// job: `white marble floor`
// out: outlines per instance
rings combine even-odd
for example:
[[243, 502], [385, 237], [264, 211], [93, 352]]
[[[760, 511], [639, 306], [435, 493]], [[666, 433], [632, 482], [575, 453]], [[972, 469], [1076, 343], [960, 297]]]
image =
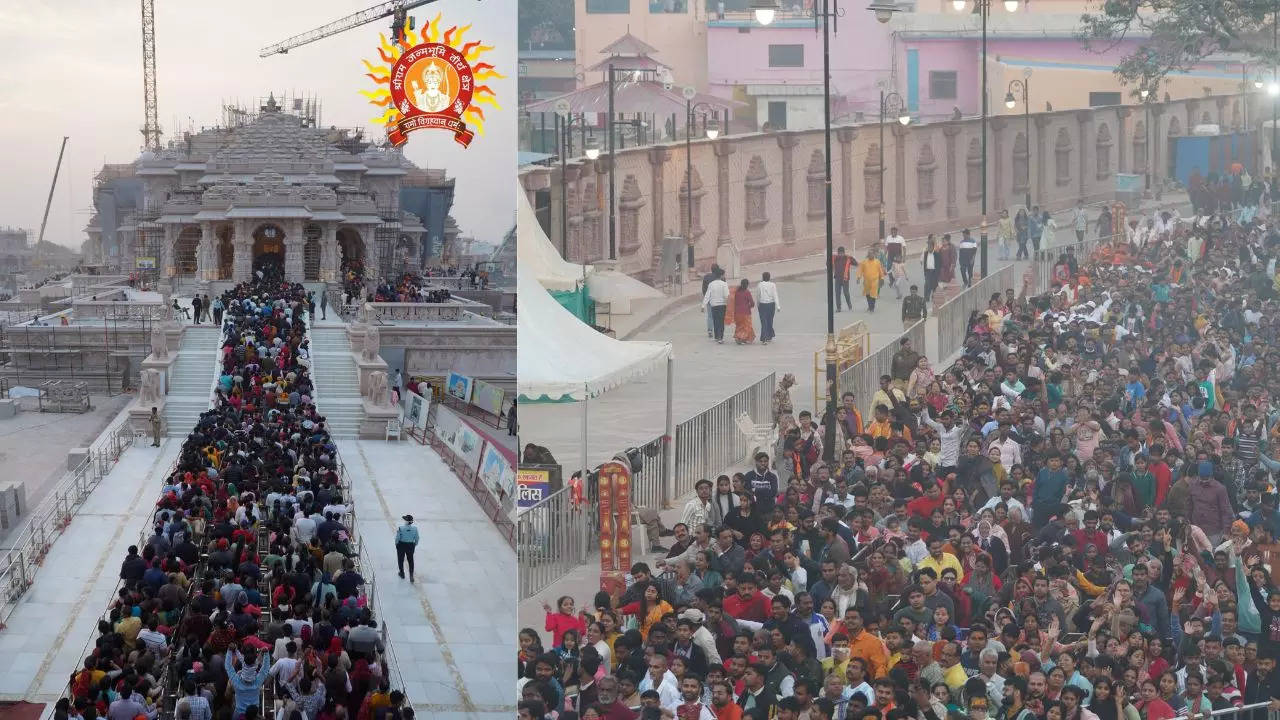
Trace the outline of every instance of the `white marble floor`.
[[48, 552], [32, 584], [0, 633], [0, 701], [53, 702], [59, 697], [73, 671], [81, 666], [96, 633], [96, 625], [116, 592], [119, 566], [129, 545], [137, 544], [146, 529], [161, 486], [158, 474], [168, 469], [181, 447], [177, 440], [165, 440], [159, 449], [142, 440], [124, 453], [114, 469], [104, 478]]
[[[376, 574], [376, 601], [389, 625], [389, 638], [407, 693], [419, 717], [445, 719], [509, 718], [514, 710], [514, 660], [516, 629], [516, 556], [467, 491], [431, 449], [411, 441], [397, 442], [338, 440], [339, 448], [353, 487], [358, 531]], [[413, 515], [420, 531], [415, 584], [397, 577], [393, 532], [406, 512]]]

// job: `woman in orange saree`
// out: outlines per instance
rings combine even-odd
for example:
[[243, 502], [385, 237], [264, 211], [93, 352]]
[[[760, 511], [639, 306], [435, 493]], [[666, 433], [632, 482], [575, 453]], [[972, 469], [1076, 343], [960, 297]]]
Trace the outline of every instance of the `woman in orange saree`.
[[732, 300], [735, 328], [734, 339], [737, 344], [748, 344], [754, 342], [756, 337], [753, 326], [753, 310], [755, 303], [749, 289], [749, 281], [744, 277], [733, 295]]

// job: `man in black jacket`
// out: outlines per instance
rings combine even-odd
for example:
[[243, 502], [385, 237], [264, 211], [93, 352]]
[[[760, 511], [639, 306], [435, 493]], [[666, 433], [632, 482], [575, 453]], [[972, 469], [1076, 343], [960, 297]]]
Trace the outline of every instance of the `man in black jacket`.
[[147, 569], [147, 564], [145, 560], [138, 555], [139, 551], [137, 545], [133, 545], [128, 548], [127, 555], [122, 564], [119, 576], [128, 586], [133, 586], [140, 582]]
[[1250, 720], [1266, 720], [1269, 709], [1272, 713], [1280, 711], [1280, 671], [1277, 671], [1277, 655], [1280, 655], [1280, 649], [1272, 648], [1260, 648], [1256, 670], [1248, 676], [1244, 690], [1244, 703], [1247, 705], [1265, 702], [1270, 702], [1269, 708], [1252, 711]]

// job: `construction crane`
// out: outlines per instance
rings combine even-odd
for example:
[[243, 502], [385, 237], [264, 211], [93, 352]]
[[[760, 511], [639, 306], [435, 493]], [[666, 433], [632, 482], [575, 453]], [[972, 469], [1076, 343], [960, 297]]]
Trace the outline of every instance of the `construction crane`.
[[390, 0], [301, 34], [296, 35], [278, 43], [263, 48], [259, 55], [263, 58], [278, 54], [285, 54], [297, 47], [388, 17], [392, 17], [391, 34], [393, 40], [400, 38], [405, 28], [414, 29], [413, 20], [408, 17], [408, 11], [437, 0]]
[[145, 150], [159, 153], [161, 132], [158, 121], [158, 111], [156, 85], [154, 6], [153, 0], [141, 0], [142, 49], [143, 54], [144, 108], [144, 125], [142, 129]]
[[41, 261], [42, 245], [46, 228], [47, 221], [51, 206], [57, 181], [67, 142], [69, 137], [63, 136], [56, 167], [47, 199], [36, 245], [36, 265], [41, 266]]

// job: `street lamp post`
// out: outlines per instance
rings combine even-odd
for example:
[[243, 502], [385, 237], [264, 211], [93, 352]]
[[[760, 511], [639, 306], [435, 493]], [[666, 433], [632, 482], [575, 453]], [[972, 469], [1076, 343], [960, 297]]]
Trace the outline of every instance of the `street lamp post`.
[[884, 177], [885, 169], [884, 148], [885, 144], [884, 135], [884, 126], [890, 107], [896, 113], [898, 122], [904, 126], [910, 123], [910, 117], [902, 98], [900, 94], [896, 92], [885, 93], [882, 87], [880, 91], [879, 116], [879, 143], [878, 147], [879, 157], [878, 161], [879, 169], [878, 193], [879, 215], [879, 239], [882, 243], [886, 237], [886, 215], [884, 199]]
[[[975, 8], [981, 17], [981, 96], [981, 176], [982, 180], [981, 199], [981, 223], [979, 250], [980, 254], [980, 270], [983, 277], [988, 275], [988, 187], [987, 173], [988, 161], [987, 142], [988, 100], [987, 29], [992, 0], [975, 0]], [[1017, 11], [1019, 0], [1003, 0], [1005, 10], [1010, 13]], [[966, 5], [966, 0], [952, 0], [953, 8], [958, 11], [963, 11]]]
[[[695, 112], [701, 108], [714, 109], [706, 102], [692, 103], [697, 94], [696, 89], [691, 86], [683, 88], [683, 95], [686, 100], [686, 220], [685, 238], [687, 245], [687, 267], [692, 269], [694, 260], [693, 245], [692, 189], [692, 156], [691, 143]], [[707, 137], [713, 140], [717, 138], [719, 133], [718, 125], [714, 121], [709, 125], [704, 124], [704, 131]]]
[[583, 116], [573, 117], [567, 99], [556, 102], [555, 115], [557, 125], [558, 151], [561, 171], [560, 180], [561, 184], [560, 199], [560, 216], [561, 256], [568, 261], [569, 257], [567, 250], [568, 246], [567, 187], [567, 156], [570, 151], [571, 135], [573, 127], [584, 125]]
[[608, 170], [609, 208], [608, 219], [609, 231], [608, 235], [609, 243], [609, 260], [617, 260], [616, 247], [615, 175], [615, 129], [614, 125], [615, 117], [614, 107], [615, 97], [615, 68], [611, 63], [607, 69], [608, 83], [608, 113], [607, 126], [609, 163]]
[[1144, 140], [1144, 169], [1145, 173], [1144, 184], [1145, 189], [1148, 195], [1150, 194], [1152, 160], [1151, 145], [1150, 139], [1153, 133], [1150, 122], [1149, 104], [1150, 90], [1146, 88], [1140, 90], [1140, 95], [1144, 108], [1144, 125], [1145, 129]]
[[1031, 69], [1027, 67], [1024, 71], [1024, 80], [1013, 79], [1009, 84], [1005, 99], [1005, 104], [1008, 109], [1013, 109], [1016, 105], [1015, 91], [1019, 93], [1024, 107], [1024, 133], [1027, 143], [1027, 183], [1025, 191], [1024, 205], [1029, 213], [1031, 206], [1031, 195], [1030, 188], [1031, 182], [1030, 161], [1031, 155], [1029, 109], [1029, 84]]
[[[838, 18], [845, 13], [838, 5], [838, 0], [822, 0], [821, 10], [815, 3], [811, 13], [814, 19], [815, 32], [821, 31], [823, 39], [824, 159], [826, 279], [827, 303], [827, 334], [825, 350], [827, 393], [827, 412], [834, 417], [837, 394], [837, 351], [835, 337], [832, 176], [830, 37], [838, 29]], [[753, 0], [751, 4], [758, 22], [765, 26], [772, 21], [778, 6], [778, 0]]]

